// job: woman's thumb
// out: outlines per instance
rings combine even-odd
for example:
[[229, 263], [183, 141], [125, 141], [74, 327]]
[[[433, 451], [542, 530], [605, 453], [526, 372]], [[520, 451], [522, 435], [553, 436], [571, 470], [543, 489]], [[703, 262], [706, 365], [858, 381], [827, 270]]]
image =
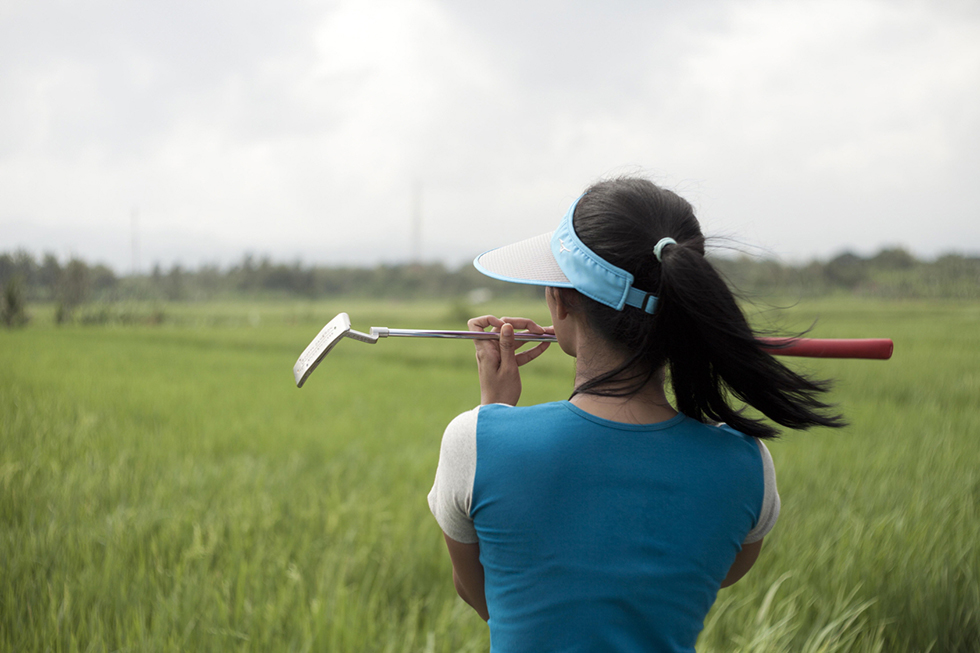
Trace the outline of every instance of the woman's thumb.
[[510, 323], [506, 323], [501, 326], [499, 343], [501, 358], [501, 367], [505, 366], [516, 365], [514, 352], [515, 348], [514, 327]]

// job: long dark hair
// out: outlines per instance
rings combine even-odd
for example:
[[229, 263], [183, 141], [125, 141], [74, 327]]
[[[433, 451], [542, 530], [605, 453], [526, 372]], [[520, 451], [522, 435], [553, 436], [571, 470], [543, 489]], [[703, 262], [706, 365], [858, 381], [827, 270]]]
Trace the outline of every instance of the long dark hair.
[[[817, 397], [829, 389], [829, 383], [793, 372], [762, 348], [728, 285], [704, 256], [705, 240], [691, 206], [685, 199], [644, 179], [622, 178], [596, 183], [578, 203], [573, 218], [575, 231], [583, 242], [605, 260], [635, 275], [635, 287], [659, 296], [658, 306], [652, 315], [629, 305], [619, 312], [576, 292], [574, 302], [583, 310], [589, 325], [599, 336], [628, 354], [622, 364], [579, 385], [573, 393], [623, 397], [635, 394], [666, 366], [679, 412], [699, 421], [719, 421], [753, 437], [772, 438], [779, 430], [763, 420], [751, 418], [729, 404], [729, 396], [754, 408], [777, 424], [797, 430], [817, 425], [836, 427], [846, 425], [841, 415], [827, 414], [829, 407]], [[658, 261], [652, 249], [663, 236], [677, 240], [662, 250], [662, 261]]]

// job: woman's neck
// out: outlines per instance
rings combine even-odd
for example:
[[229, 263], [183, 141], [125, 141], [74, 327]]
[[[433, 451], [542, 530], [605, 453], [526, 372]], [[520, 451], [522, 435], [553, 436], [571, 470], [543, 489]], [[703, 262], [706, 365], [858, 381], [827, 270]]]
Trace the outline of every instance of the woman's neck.
[[[552, 288], [546, 295], [554, 323], [559, 344], [564, 352], [574, 357], [576, 361], [575, 388], [580, 387], [586, 382], [620, 366], [628, 360], [630, 354], [607, 342], [592, 331], [586, 319], [579, 313], [569, 311], [559, 292]], [[636, 393], [627, 397], [607, 397], [590, 394], [577, 394], [572, 397], [571, 403], [586, 412], [608, 420], [633, 424], [648, 424], [666, 421], [678, 414], [670, 405], [664, 391], [664, 374], [661, 369]]]
[[[642, 388], [635, 394], [625, 397], [612, 397], [590, 394], [575, 394], [570, 401], [573, 405], [590, 414], [612, 421], [634, 424], [649, 424], [665, 421], [674, 417], [678, 414], [668, 401], [664, 388], [664, 373], [658, 373]], [[610, 361], [608, 356], [601, 359], [593, 356], [580, 357], [576, 359], [575, 388], [579, 387], [588, 380], [597, 376], [604, 370], [613, 369], [619, 361]]]

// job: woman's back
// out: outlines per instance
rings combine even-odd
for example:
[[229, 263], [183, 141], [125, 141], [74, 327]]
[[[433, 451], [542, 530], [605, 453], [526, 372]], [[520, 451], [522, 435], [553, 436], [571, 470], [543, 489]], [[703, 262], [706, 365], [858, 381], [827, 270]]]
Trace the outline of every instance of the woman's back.
[[[706, 426], [682, 415], [660, 423], [641, 425], [612, 422], [587, 413], [567, 401], [522, 408], [499, 405], [485, 406], [458, 417], [445, 432], [441, 467], [460, 469], [453, 455], [473, 457], [473, 480], [454, 484], [439, 474], [429, 500], [436, 515], [466, 504], [480, 547], [494, 651], [581, 651], [692, 650], [703, 620], [743, 542], [761, 539], [775, 520], [774, 486], [764, 514], [764, 465], [772, 463], [757, 441], [725, 427]], [[465, 542], [470, 534], [457, 532]]]

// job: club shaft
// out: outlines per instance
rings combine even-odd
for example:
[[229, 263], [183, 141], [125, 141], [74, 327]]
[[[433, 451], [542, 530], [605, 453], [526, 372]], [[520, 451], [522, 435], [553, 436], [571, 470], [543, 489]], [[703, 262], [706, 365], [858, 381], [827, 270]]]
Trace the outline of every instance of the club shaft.
[[[499, 339], [499, 333], [493, 332], [467, 331], [425, 330], [407, 329], [382, 329], [378, 327], [373, 327], [371, 332], [377, 332], [380, 337], [411, 337], [457, 339], [480, 340], [494, 340]], [[520, 342], [556, 342], [555, 336], [548, 334], [534, 334], [526, 332], [517, 332], [514, 339]]]
[[[893, 350], [893, 342], [889, 339], [822, 339], [800, 338], [761, 338], [760, 342], [766, 350], [775, 355], [822, 358], [846, 358], [883, 360], [891, 357]], [[410, 337], [452, 339], [484, 340], [499, 339], [499, 333], [492, 332], [402, 329], [392, 329], [381, 327], [373, 327], [371, 331], [381, 337]], [[515, 340], [519, 342], [556, 342], [555, 336], [547, 334], [535, 334], [524, 332], [515, 333]]]

